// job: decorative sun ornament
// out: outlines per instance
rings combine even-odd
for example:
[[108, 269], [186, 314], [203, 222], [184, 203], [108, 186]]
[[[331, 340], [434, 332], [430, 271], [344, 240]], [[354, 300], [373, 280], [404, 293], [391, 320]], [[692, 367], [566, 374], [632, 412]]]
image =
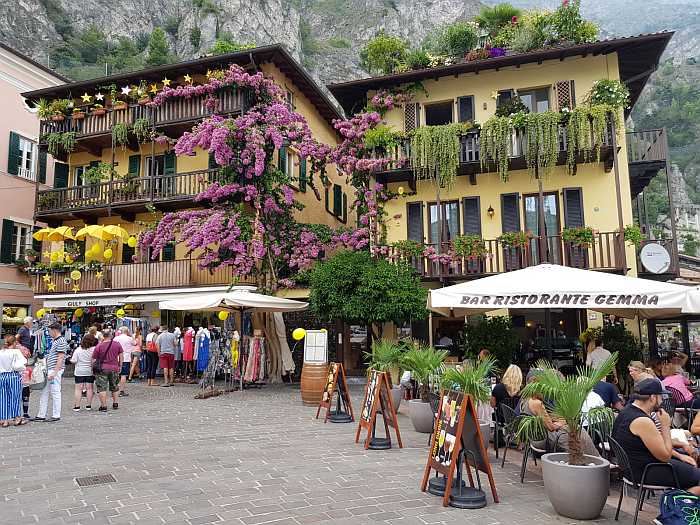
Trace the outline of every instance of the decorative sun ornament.
[[130, 94], [132, 87], [127, 85], [121, 88], [121, 91], [123, 95], [127, 96]]
[[493, 100], [497, 100], [499, 97], [499, 92], [497, 91], [492, 91], [491, 93], [491, 97]]
[[85, 103], [90, 103], [92, 98], [86, 91], [81, 97], [82, 101]]

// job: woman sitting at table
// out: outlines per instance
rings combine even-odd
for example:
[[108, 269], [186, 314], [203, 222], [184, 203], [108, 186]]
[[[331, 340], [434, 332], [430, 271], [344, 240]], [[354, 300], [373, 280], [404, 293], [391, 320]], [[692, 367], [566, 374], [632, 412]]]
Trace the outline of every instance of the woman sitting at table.
[[688, 388], [690, 381], [683, 375], [682, 370], [679, 365], [672, 363], [668, 363], [664, 365], [663, 370], [664, 379], [662, 381], [662, 385], [667, 388], [672, 388], [680, 392], [684, 399], [684, 403], [676, 406], [679, 408], [700, 408], [700, 399], [696, 400]]

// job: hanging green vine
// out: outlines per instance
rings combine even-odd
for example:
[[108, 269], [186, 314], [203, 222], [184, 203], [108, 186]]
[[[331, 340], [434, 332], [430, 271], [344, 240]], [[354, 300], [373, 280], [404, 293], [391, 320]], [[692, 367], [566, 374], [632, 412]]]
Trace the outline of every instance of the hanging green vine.
[[146, 142], [152, 138], [153, 132], [150, 123], [149, 119], [145, 118], [139, 118], [134, 122], [133, 127], [133, 132], [137, 139], [141, 143]]
[[522, 119], [522, 130], [525, 142], [526, 162], [531, 174], [539, 173], [544, 175], [557, 164], [559, 153], [559, 128], [561, 120], [561, 114], [553, 111], [525, 114]]
[[480, 137], [481, 162], [482, 170], [490, 162], [496, 163], [497, 171], [502, 181], [507, 183], [508, 177], [509, 151], [513, 129], [513, 121], [508, 117], [498, 117], [494, 116], [485, 122], [482, 127]]
[[570, 174], [574, 175], [577, 162], [577, 153], [582, 153], [587, 160], [593, 147], [592, 140], [593, 136], [591, 122], [588, 109], [583, 106], [574, 109], [569, 113], [569, 117], [567, 125], [567, 166]]
[[120, 145], [123, 149], [128, 143], [128, 138], [129, 128], [127, 124], [123, 123], [118, 123], [113, 125], [112, 132], [113, 140], [115, 145]]
[[63, 133], [57, 132], [46, 134], [45, 138], [47, 146], [47, 152], [54, 157], [60, 156], [62, 152], [70, 153], [75, 149], [76, 139], [76, 132], [65, 132]]
[[411, 139], [411, 163], [418, 179], [434, 179], [443, 187], [451, 187], [454, 182], [459, 164], [460, 152], [460, 136], [464, 130], [464, 126], [460, 124], [450, 124], [437, 126], [425, 126], [417, 128], [413, 133]]

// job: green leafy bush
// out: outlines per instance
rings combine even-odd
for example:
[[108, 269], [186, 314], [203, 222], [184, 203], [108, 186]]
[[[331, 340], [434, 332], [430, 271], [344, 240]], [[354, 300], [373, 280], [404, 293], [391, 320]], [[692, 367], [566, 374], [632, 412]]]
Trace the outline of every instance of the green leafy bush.
[[367, 130], [364, 136], [364, 144], [367, 149], [382, 149], [387, 151], [398, 145], [397, 134], [389, 126], [379, 125], [377, 127]]
[[504, 369], [511, 363], [518, 346], [518, 335], [513, 327], [511, 318], [507, 316], [486, 317], [473, 324], [465, 325], [466, 347], [466, 354], [471, 357], [476, 357], [482, 349], [487, 349], [495, 358], [499, 368]]
[[452, 57], [463, 57], [471, 50], [476, 47], [478, 41], [478, 37], [476, 29], [474, 25], [468, 22], [462, 21], [457, 21], [444, 27], [437, 38], [438, 49], [435, 49], [437, 53], [446, 55]]
[[462, 257], [480, 257], [486, 254], [486, 246], [481, 236], [474, 234], [469, 234], [467, 235], [457, 236], [453, 241], [453, 246], [455, 254]]
[[578, 246], [587, 247], [593, 243], [594, 237], [593, 229], [590, 227], [579, 227], [575, 228], [564, 228], [562, 231], [562, 241]]
[[376, 36], [369, 40], [360, 52], [361, 67], [372, 74], [393, 74], [399, 66], [406, 61], [408, 47], [405, 41], [399, 37], [388, 35], [381, 30]]
[[412, 70], [423, 69], [430, 67], [430, 57], [426, 51], [422, 49], [415, 49], [408, 52], [405, 61], [406, 69]]
[[487, 31], [489, 34], [494, 35], [499, 32], [502, 28], [515, 25], [513, 22], [517, 22], [521, 14], [521, 10], [508, 3], [504, 3], [495, 5], [491, 7], [486, 6], [481, 8], [480, 13], [475, 20], [479, 27]]
[[628, 108], [630, 103], [630, 93], [628, 87], [618, 80], [608, 79], [601, 79], [595, 82], [587, 97], [587, 101], [591, 104], [605, 104], [619, 108]]

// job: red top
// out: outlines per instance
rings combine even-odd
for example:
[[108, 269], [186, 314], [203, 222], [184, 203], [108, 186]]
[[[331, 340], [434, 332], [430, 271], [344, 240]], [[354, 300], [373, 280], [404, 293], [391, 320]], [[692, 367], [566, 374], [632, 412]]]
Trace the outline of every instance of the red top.
[[194, 358], [194, 331], [189, 330], [184, 334], [183, 357], [183, 361], [192, 361]]
[[102, 370], [107, 371], [120, 372], [119, 355], [123, 353], [123, 348], [117, 341], [112, 340], [110, 341], [104, 341], [98, 344], [93, 353], [93, 360], [102, 360]]

